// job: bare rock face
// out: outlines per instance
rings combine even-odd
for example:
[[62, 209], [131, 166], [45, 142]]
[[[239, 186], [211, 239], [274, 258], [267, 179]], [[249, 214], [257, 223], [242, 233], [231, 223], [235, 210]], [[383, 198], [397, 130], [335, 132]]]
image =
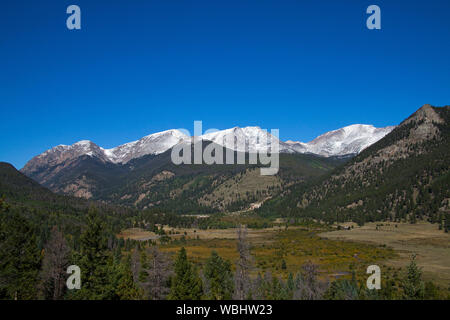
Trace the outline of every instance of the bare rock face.
[[89, 155], [96, 156], [102, 159], [103, 153], [97, 145], [90, 141], [85, 140], [76, 143], [70, 146], [66, 145], [59, 145], [33, 158], [26, 164], [22, 170], [25, 174], [26, 173], [32, 172], [38, 169], [42, 166], [56, 166], [68, 160], [73, 159], [82, 155]]
[[81, 179], [77, 179], [77, 180], [70, 184], [65, 186], [65, 188], [61, 191], [65, 194], [72, 195], [76, 197], [88, 199], [92, 198], [91, 186], [86, 177], [84, 175]]
[[48, 175], [47, 169], [52, 167], [52, 175], [57, 174], [62, 169], [71, 164], [71, 161], [76, 159], [84, 155], [97, 158], [106, 163], [108, 160], [101, 148], [91, 141], [84, 140], [76, 143], [70, 146], [66, 145], [59, 145], [31, 159], [20, 171], [26, 175], [33, 178], [40, 183], [44, 184], [52, 177]]
[[426, 104], [405, 120], [399, 125], [402, 125], [407, 124], [413, 121], [423, 121], [426, 123], [437, 123], [441, 124], [445, 122], [444, 121], [436, 112], [431, 105], [427, 104]]

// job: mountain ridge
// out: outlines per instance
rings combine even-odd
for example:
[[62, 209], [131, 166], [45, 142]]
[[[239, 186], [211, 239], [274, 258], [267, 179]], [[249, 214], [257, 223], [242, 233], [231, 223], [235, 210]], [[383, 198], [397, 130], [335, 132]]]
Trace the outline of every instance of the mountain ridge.
[[279, 196], [267, 202], [260, 209], [259, 214], [267, 215], [271, 212], [282, 212], [287, 215], [311, 217], [329, 222], [354, 221], [362, 224], [366, 221], [388, 220], [393, 221], [409, 221], [413, 223], [418, 219], [427, 219], [431, 222], [441, 222], [450, 211], [450, 106], [438, 107], [424, 105], [402, 122], [386, 136], [365, 149], [346, 163], [322, 176], [319, 182], [308, 185], [299, 185], [290, 187]]
[[[205, 133], [200, 137], [204, 140], [211, 141], [232, 150], [242, 152], [270, 152], [272, 144], [277, 141], [280, 153], [310, 153], [328, 157], [333, 156], [342, 156], [358, 153], [371, 144], [377, 141], [392, 130], [393, 126], [381, 128], [376, 128], [370, 125], [353, 125], [325, 133], [308, 143], [289, 141], [284, 142], [257, 126], [241, 128], [237, 127]], [[181, 143], [191, 143], [192, 138], [176, 128], [148, 135], [138, 140], [126, 143], [110, 149], [105, 149], [88, 140], [79, 141], [71, 145], [58, 145], [34, 157], [26, 163], [20, 171], [28, 175], [33, 175], [42, 167], [55, 166], [60, 165], [70, 159], [72, 160], [84, 155], [94, 157], [105, 163], [126, 163], [133, 159], [148, 155], [158, 155]], [[345, 141], [348, 136], [343, 135], [339, 136], [335, 134], [353, 126], [359, 126], [364, 129], [359, 136], [357, 130], [353, 132], [354, 136], [349, 141]], [[332, 141], [327, 143], [327, 135], [331, 137]], [[235, 141], [243, 141], [242, 146]], [[376, 136], [372, 135], [377, 132]]]

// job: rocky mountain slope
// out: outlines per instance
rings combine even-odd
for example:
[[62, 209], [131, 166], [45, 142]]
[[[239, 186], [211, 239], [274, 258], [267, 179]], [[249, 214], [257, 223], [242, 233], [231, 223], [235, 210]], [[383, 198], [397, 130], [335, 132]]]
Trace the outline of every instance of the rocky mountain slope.
[[285, 190], [281, 196], [267, 202], [260, 210], [261, 215], [273, 212], [283, 212], [288, 215], [299, 215], [332, 221], [352, 220], [357, 221], [390, 219], [394, 221], [403, 220], [415, 221], [419, 217], [427, 218], [434, 222], [444, 219], [450, 212], [450, 106], [440, 108], [424, 105], [387, 135], [342, 166], [325, 175], [319, 182], [308, 185], [297, 185]]
[[[258, 165], [174, 165], [171, 160], [171, 149], [157, 155], [147, 155], [122, 163], [105, 162], [102, 158], [83, 155], [75, 159], [68, 159], [64, 162], [57, 163], [52, 167], [45, 167], [34, 172], [31, 177], [39, 182], [44, 186], [57, 193], [98, 200], [142, 209], [154, 207], [160, 207], [181, 213], [196, 212], [210, 213], [215, 211], [236, 210], [247, 207], [252, 203], [263, 200], [276, 194], [286, 186], [296, 182], [307, 181], [327, 172], [347, 159], [327, 158], [304, 154], [280, 154], [280, 168], [279, 175], [265, 178], [259, 174]], [[202, 149], [213, 142], [202, 141]]]

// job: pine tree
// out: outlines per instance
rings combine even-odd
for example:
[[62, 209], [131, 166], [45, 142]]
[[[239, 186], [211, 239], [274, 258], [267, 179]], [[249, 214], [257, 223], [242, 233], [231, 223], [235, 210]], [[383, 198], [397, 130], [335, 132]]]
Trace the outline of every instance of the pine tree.
[[140, 270], [138, 279], [140, 283], [144, 283], [147, 282], [147, 276], [148, 276], [145, 270], [149, 269], [148, 268], [148, 261], [146, 251], [143, 249], [141, 249], [140, 252]]
[[448, 233], [450, 229], [450, 213], [447, 213], [445, 216], [445, 220], [444, 229], [446, 233]]
[[295, 283], [293, 274], [291, 272], [288, 274], [288, 278], [286, 282], [286, 288], [285, 286], [286, 296], [287, 296], [286, 299], [290, 300], [293, 298], [293, 294], [295, 287]]
[[422, 273], [421, 269], [417, 266], [416, 261], [416, 256], [415, 254], [411, 257], [411, 261], [407, 268], [407, 272], [403, 281], [403, 286], [404, 294], [405, 298], [411, 300], [420, 299], [424, 299], [424, 284], [422, 280]]
[[137, 287], [134, 281], [133, 276], [131, 269], [131, 259], [128, 255], [120, 264], [116, 265], [116, 277], [117, 285], [115, 291], [115, 295], [117, 299], [124, 300], [138, 300], [142, 298], [143, 294], [141, 290]]
[[185, 248], [183, 246], [180, 250], [174, 265], [175, 276], [172, 279], [171, 291], [168, 297], [171, 300], [196, 300], [201, 299], [203, 291], [202, 283], [197, 270], [188, 260]]
[[111, 288], [108, 287], [111, 269], [104, 233], [102, 221], [101, 221], [96, 209], [92, 207], [89, 210], [87, 218], [87, 227], [80, 239], [81, 245], [79, 265], [81, 272], [81, 288], [76, 298], [97, 300], [102, 299], [107, 299], [111, 293]]
[[207, 298], [213, 300], [225, 300], [231, 299], [234, 287], [233, 282], [233, 276], [231, 270], [231, 265], [229, 261], [225, 260], [218, 255], [216, 251], [212, 251], [210, 258], [206, 262], [203, 272], [206, 280], [208, 291]]
[[3, 200], [0, 203], [0, 297], [8, 299], [37, 299], [37, 291], [38, 277], [41, 261], [40, 253], [37, 246], [36, 237], [32, 228], [26, 220], [16, 212], [8, 212], [8, 207]]

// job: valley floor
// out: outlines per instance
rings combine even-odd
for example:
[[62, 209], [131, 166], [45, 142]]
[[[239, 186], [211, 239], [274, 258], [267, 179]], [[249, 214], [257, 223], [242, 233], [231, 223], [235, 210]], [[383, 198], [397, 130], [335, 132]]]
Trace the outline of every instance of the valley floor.
[[[392, 249], [377, 245], [348, 241], [322, 239], [318, 234], [331, 229], [321, 226], [307, 227], [279, 225], [271, 228], [259, 229], [248, 229], [248, 239], [250, 243], [254, 266], [253, 271], [254, 275], [268, 272], [286, 278], [290, 272], [295, 274], [301, 270], [303, 264], [309, 261], [319, 265], [320, 277], [331, 281], [341, 277], [349, 278], [353, 269], [359, 278], [367, 277], [365, 271], [368, 265], [376, 263], [381, 264], [388, 259], [393, 259], [396, 255]], [[216, 251], [219, 255], [233, 263], [238, 259], [238, 253], [236, 249], [237, 229], [210, 229], [206, 230], [192, 229], [177, 229], [165, 227], [166, 232], [173, 240], [168, 243], [160, 245], [161, 250], [174, 254], [182, 247], [186, 248], [189, 257], [197, 264], [203, 264], [210, 255], [212, 250]], [[119, 236], [136, 240], [143, 240], [152, 239], [156, 236], [154, 233], [135, 228], [126, 230]]]
[[[350, 230], [331, 230], [321, 226], [309, 227], [291, 226], [287, 228], [283, 225], [262, 229], [248, 229], [248, 238], [252, 248], [251, 252], [254, 260], [254, 274], [269, 272], [286, 277], [289, 272], [297, 273], [305, 262], [312, 261], [320, 266], [321, 277], [331, 280], [341, 277], [349, 277], [351, 270], [355, 270], [359, 278], [365, 278], [365, 268], [371, 264], [379, 264], [382, 270], [387, 270], [391, 274], [408, 264], [412, 254], [416, 254], [418, 265], [423, 268], [425, 280], [431, 280], [443, 287], [450, 286], [450, 234], [437, 229], [436, 225], [422, 222], [416, 224], [380, 222], [376, 223], [368, 223], [362, 227], [358, 227], [354, 224]], [[237, 228], [204, 230], [188, 228], [170, 228], [165, 225], [164, 229], [172, 241], [160, 245], [163, 251], [175, 254], [182, 246], [186, 248], [188, 254], [196, 263], [201, 264], [210, 256], [212, 250], [216, 251], [223, 257], [232, 262], [236, 261], [238, 256], [236, 248]], [[124, 230], [119, 236], [136, 240], [155, 240], [160, 237], [154, 233], [137, 228]]]
[[398, 255], [385, 261], [386, 265], [397, 268], [406, 266], [409, 262], [412, 254], [417, 254], [417, 264], [423, 268], [425, 280], [433, 280], [443, 286], [450, 286], [450, 234], [438, 229], [437, 225], [424, 222], [420, 222], [416, 224], [379, 222], [377, 223], [367, 223], [362, 227], [358, 227], [348, 230], [342, 230], [323, 233], [318, 235], [324, 239], [357, 242], [378, 245], [384, 245], [393, 249]]

